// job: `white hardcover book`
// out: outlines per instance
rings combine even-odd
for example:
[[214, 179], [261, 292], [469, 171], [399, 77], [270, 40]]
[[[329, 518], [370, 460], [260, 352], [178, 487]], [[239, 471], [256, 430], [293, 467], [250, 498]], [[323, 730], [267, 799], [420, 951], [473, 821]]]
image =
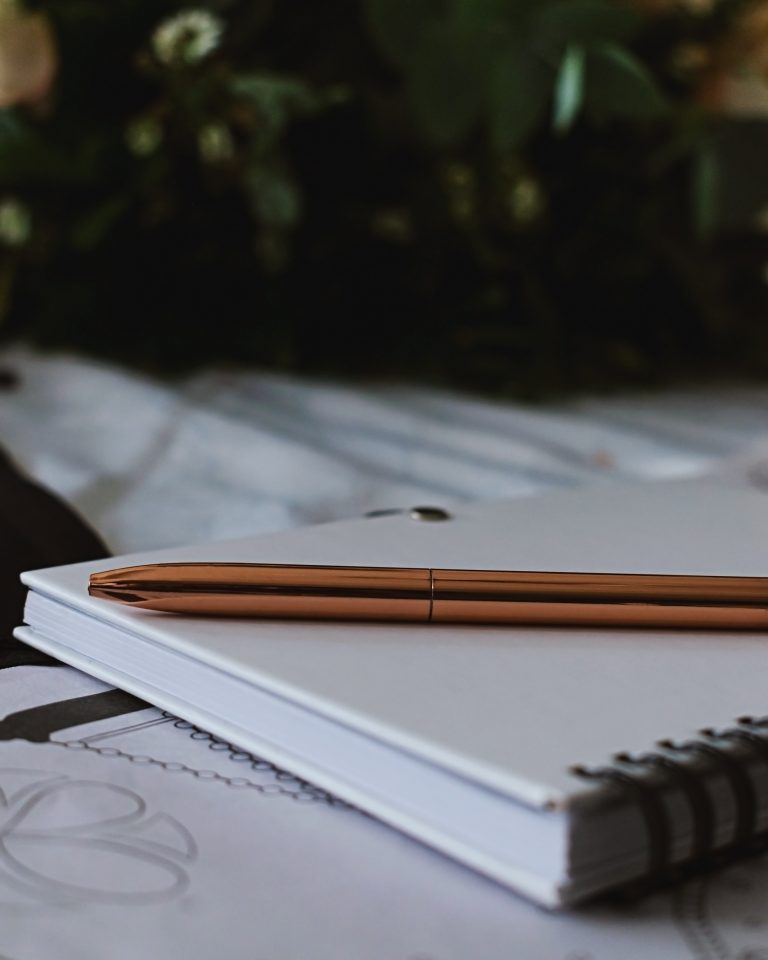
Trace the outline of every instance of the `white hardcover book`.
[[248, 562], [583, 572], [768, 576], [768, 496], [758, 491], [728, 488], [710, 480], [613, 486], [460, 507], [445, 522], [421, 522], [402, 515], [337, 522], [228, 542], [158, 551], [25, 573], [22, 578], [30, 590], [20, 639], [92, 675], [109, 681], [317, 784], [447, 854], [548, 906], [558, 906], [634, 880], [662, 880], [685, 862], [706, 862], [716, 852], [745, 850], [768, 832], [768, 728], [759, 721], [768, 711], [768, 636], [757, 632], [215, 619], [148, 612], [88, 597], [88, 574], [118, 566], [173, 561]]

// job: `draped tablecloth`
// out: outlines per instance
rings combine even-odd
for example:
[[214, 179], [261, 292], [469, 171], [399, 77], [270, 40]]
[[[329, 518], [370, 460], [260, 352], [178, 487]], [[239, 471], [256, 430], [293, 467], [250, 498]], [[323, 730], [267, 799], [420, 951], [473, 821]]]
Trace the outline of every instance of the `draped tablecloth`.
[[0, 367], [17, 375], [17, 385], [0, 391], [0, 441], [22, 469], [71, 503], [103, 535], [114, 553], [239, 536], [301, 524], [356, 516], [371, 510], [514, 496], [587, 483], [615, 483], [630, 478], [667, 479], [727, 470], [768, 485], [768, 388], [738, 386], [582, 397], [535, 406], [409, 385], [336, 383], [265, 372], [209, 370], [170, 383], [111, 366], [67, 355], [41, 355], [18, 347], [0, 354]]

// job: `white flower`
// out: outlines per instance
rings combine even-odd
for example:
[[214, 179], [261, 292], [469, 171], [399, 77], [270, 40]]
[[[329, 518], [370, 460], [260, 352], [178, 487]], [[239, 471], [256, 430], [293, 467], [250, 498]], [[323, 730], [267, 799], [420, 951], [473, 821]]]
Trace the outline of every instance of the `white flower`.
[[528, 224], [537, 220], [543, 209], [544, 199], [541, 187], [537, 181], [531, 177], [523, 175], [517, 179], [508, 196], [508, 207], [513, 219], [522, 224]]
[[19, 247], [25, 244], [31, 234], [31, 216], [28, 207], [15, 198], [9, 197], [0, 202], [0, 242], [11, 247]]
[[198, 148], [203, 161], [210, 164], [215, 164], [228, 161], [233, 157], [235, 149], [233, 138], [227, 126], [219, 123], [210, 123], [201, 128], [198, 133]]
[[152, 33], [151, 43], [155, 54], [162, 63], [170, 65], [179, 64], [193, 64], [199, 62], [218, 47], [224, 28], [224, 22], [218, 17], [206, 9], [190, 9], [181, 12], [161, 22]]
[[163, 130], [159, 122], [154, 117], [142, 117], [130, 123], [126, 130], [125, 137], [129, 149], [137, 156], [148, 156], [155, 152], [161, 144], [163, 137]]

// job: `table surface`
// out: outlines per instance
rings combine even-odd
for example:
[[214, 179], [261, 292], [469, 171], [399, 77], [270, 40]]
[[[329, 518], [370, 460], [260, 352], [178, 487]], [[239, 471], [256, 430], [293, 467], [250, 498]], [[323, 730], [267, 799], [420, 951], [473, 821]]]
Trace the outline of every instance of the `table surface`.
[[[763, 960], [768, 957], [768, 862], [760, 858], [629, 906], [597, 905], [571, 915], [549, 915], [269, 765], [67, 667], [17, 663], [0, 671], [0, 959], [29, 960], [181, 956], [201, 960], [221, 953], [230, 960], [616, 960]], [[206, 372], [171, 385], [74, 357], [44, 357], [19, 349], [0, 356], [0, 364], [18, 371], [19, 386], [0, 394], [0, 442], [26, 472], [67, 499], [105, 536], [114, 553], [237, 536], [389, 508], [524, 495], [570, 485], [673, 478], [717, 472], [768, 489], [768, 390], [743, 387], [585, 398], [535, 408], [404, 386], [349, 386], [255, 373]]]

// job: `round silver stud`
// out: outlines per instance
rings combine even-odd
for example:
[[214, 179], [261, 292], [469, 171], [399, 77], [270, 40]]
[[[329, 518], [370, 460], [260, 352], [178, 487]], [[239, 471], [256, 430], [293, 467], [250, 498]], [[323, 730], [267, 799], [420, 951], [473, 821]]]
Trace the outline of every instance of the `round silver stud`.
[[408, 512], [410, 518], [416, 520], [433, 522], [438, 521], [443, 521], [451, 519], [451, 514], [443, 508], [432, 506], [416, 506], [411, 508]]

